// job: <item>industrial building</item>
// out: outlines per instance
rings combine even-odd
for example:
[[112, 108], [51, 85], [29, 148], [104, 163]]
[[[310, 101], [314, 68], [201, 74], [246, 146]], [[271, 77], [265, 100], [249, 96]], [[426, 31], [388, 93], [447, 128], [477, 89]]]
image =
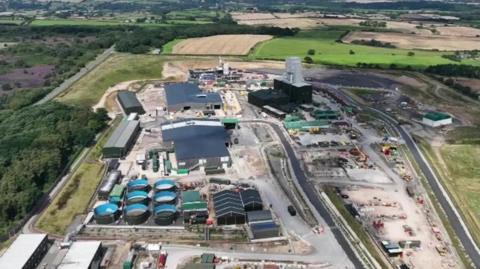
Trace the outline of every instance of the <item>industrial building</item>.
[[242, 201], [245, 211], [250, 211], [261, 210], [263, 209], [263, 205], [262, 200], [258, 191], [254, 189], [248, 189], [240, 192], [240, 197]]
[[324, 129], [328, 129], [330, 126], [328, 122], [323, 120], [316, 120], [310, 121], [301, 120], [297, 121], [292, 121], [284, 122], [284, 126], [287, 130], [292, 131], [306, 131], [304, 132], [319, 130]]
[[117, 184], [121, 176], [121, 172], [117, 170], [116, 170], [109, 173], [100, 188], [98, 192], [98, 198], [101, 200], [108, 200], [110, 193], [115, 185], [116, 184]]
[[258, 210], [256, 211], [251, 211], [247, 212], [247, 216], [248, 224], [251, 225], [257, 223], [272, 222], [273, 220], [272, 214], [270, 210]]
[[115, 184], [113, 188], [109, 195], [109, 197], [108, 199], [110, 203], [114, 203], [118, 204], [119, 203], [122, 201], [125, 190], [125, 187], [119, 184]]
[[62, 261], [58, 267], [58, 269], [96, 269], [100, 267], [100, 263], [103, 255], [102, 245], [101, 241], [77, 241], [73, 242]]
[[185, 223], [197, 224], [200, 223], [205, 223], [208, 217], [208, 209], [207, 202], [202, 199], [200, 193], [197, 191], [186, 191], [181, 194], [183, 195], [182, 200], [182, 205], [184, 220]]
[[290, 57], [286, 59], [286, 69], [284, 74], [281, 79], [274, 79], [274, 90], [279, 90], [289, 97], [289, 102], [299, 104], [308, 103], [312, 103], [312, 95], [313, 89], [311, 84], [305, 82], [303, 76], [302, 71], [302, 67], [300, 58], [296, 57]]
[[217, 120], [189, 120], [164, 124], [161, 128], [164, 143], [172, 144], [174, 149], [178, 169], [187, 169], [192, 170], [197, 168], [204, 169], [212, 169], [220, 168], [225, 169], [231, 165], [231, 158], [226, 146], [230, 143], [230, 137], [223, 124]]
[[259, 107], [270, 106], [288, 113], [292, 112], [295, 105], [307, 103], [311, 103], [312, 99], [313, 89], [311, 84], [305, 82], [302, 73], [301, 60], [297, 57], [291, 57], [286, 59], [286, 69], [284, 75], [279, 79], [274, 79], [274, 89], [253, 91], [248, 94], [248, 102]]
[[246, 213], [239, 193], [233, 191], [227, 190], [223, 190], [213, 195], [213, 200], [215, 212], [217, 220], [217, 225], [233, 225], [244, 224], [246, 221]]
[[453, 120], [451, 116], [447, 114], [439, 112], [428, 112], [423, 116], [422, 123], [428, 126], [433, 127], [438, 127], [452, 124]]
[[141, 115], [145, 113], [145, 111], [142, 105], [137, 98], [135, 93], [130, 91], [122, 90], [124, 91], [119, 91], [117, 95], [117, 99], [125, 115], [128, 115], [132, 113], [136, 113], [139, 115]]
[[123, 120], [115, 130], [106, 143], [103, 149], [103, 158], [121, 158], [125, 156], [133, 145], [138, 134], [140, 129], [140, 122], [136, 120], [129, 121]]
[[118, 205], [113, 203], [105, 203], [94, 208], [94, 218], [97, 224], [110, 224], [116, 221], [120, 215], [120, 211]]
[[280, 229], [279, 227], [276, 223], [272, 222], [264, 222], [262, 223], [258, 223], [252, 224], [250, 225], [250, 229], [252, 233], [253, 239], [263, 239], [267, 238], [278, 237], [280, 234]]
[[49, 248], [49, 244], [47, 234], [20, 234], [11, 245], [4, 253], [0, 258], [0, 268], [17, 269], [32, 269], [36, 268], [43, 258]]
[[165, 89], [167, 105], [167, 110], [170, 112], [175, 112], [188, 110], [192, 109], [197, 110], [207, 110], [222, 109], [223, 105], [221, 97], [218, 93], [208, 92], [203, 92], [196, 84], [184, 82], [185, 83], [174, 83], [165, 85]]

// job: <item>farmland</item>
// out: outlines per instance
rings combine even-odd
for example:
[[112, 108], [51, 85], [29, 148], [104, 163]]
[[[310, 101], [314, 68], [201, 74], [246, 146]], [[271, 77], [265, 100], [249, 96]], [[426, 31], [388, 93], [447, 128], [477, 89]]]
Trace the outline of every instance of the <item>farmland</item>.
[[441, 177], [443, 182], [454, 199], [458, 207], [462, 212], [477, 242], [480, 240], [480, 197], [478, 194], [480, 191], [480, 171], [478, 165], [480, 161], [480, 146], [476, 145], [446, 145], [439, 147], [424, 147], [430, 159], [434, 163], [438, 173]]
[[463, 50], [471, 50], [480, 49], [480, 39], [475, 37], [457, 36], [429, 35], [422, 35], [398, 33], [372, 32], [357, 31], [349, 34], [341, 40], [347, 43], [350, 43], [356, 40], [375, 40], [383, 42], [387, 42], [399, 48], [407, 49], [440, 50], [448, 51]]
[[247, 55], [254, 46], [258, 43], [271, 39], [273, 37], [269, 35], [218, 35], [199, 38], [192, 38], [181, 41], [174, 45], [172, 50], [172, 54], [202, 55]]
[[139, 79], [148, 79], [161, 78], [163, 63], [162, 56], [145, 55], [115, 54], [108, 59], [82, 78], [63, 94], [58, 99], [62, 102], [80, 105], [91, 106], [95, 104], [109, 87], [123, 81]]
[[335, 41], [342, 36], [345, 31], [324, 29], [326, 30], [303, 31], [292, 37], [283, 37], [264, 42], [257, 46], [254, 51], [250, 54], [250, 58], [255, 59], [274, 59], [281, 60], [291, 56], [307, 56], [308, 49], [314, 49], [316, 54], [310, 55], [314, 63], [321, 64], [355, 66], [359, 63], [377, 64], [380, 66], [387, 66], [394, 64], [398, 66], [410, 66], [416, 68], [422, 68], [430, 65], [441, 64], [456, 63], [442, 57], [442, 52], [436, 52], [417, 50], [412, 50], [414, 55], [409, 56], [409, 50], [373, 47], [358, 45], [339, 43]]

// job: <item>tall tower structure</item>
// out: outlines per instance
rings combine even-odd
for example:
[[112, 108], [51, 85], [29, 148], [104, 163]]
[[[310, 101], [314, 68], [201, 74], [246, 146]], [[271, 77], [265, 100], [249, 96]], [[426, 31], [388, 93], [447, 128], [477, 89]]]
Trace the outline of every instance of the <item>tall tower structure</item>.
[[285, 71], [282, 78], [274, 80], [274, 89], [279, 90], [285, 94], [289, 97], [289, 102], [298, 104], [305, 103], [312, 103], [312, 86], [304, 80], [302, 72], [302, 66], [300, 58], [296, 57], [290, 57], [286, 59], [285, 66]]
[[302, 66], [301, 61], [299, 57], [290, 57], [286, 59], [285, 66], [284, 80], [292, 84], [301, 84], [305, 83], [302, 72]]

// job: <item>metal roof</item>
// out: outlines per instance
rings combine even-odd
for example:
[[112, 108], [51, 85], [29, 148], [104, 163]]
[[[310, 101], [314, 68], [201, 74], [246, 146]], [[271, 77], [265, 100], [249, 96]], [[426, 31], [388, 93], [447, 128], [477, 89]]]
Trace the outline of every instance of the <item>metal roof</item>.
[[245, 205], [246, 205], [254, 203], [258, 204], [263, 205], [260, 195], [258, 191], [253, 189], [248, 189], [240, 192], [240, 196], [244, 206]]
[[213, 195], [213, 199], [216, 216], [218, 217], [226, 215], [230, 215], [234, 214], [241, 215], [246, 215], [241, 198], [239, 193], [228, 190], [224, 190]]
[[57, 269], [86, 269], [90, 268], [90, 266], [98, 250], [101, 246], [101, 241], [77, 241], [72, 244], [66, 255]]
[[438, 121], [448, 119], [452, 118], [451, 117], [451, 116], [447, 114], [439, 112], [429, 112], [424, 115], [424, 118], [426, 118], [433, 121]]
[[251, 211], [247, 212], [248, 223], [249, 222], [259, 222], [272, 221], [272, 214], [270, 210], [257, 210], [255, 211]]
[[5, 252], [0, 258], [0, 268], [18, 269], [22, 269], [27, 262], [39, 246], [43, 240], [47, 237], [47, 234], [20, 234], [17, 238], [12, 244]]
[[229, 153], [225, 144], [229, 140], [229, 136], [222, 124], [218, 121], [210, 121], [220, 123], [220, 126], [216, 125], [195, 125], [197, 124], [189, 125], [185, 124], [175, 128], [162, 128], [162, 134], [164, 142], [174, 142], [175, 153], [178, 161], [193, 159], [219, 157], [229, 156]]
[[110, 193], [109, 197], [118, 197], [122, 196], [125, 189], [125, 187], [119, 184], [116, 184], [113, 189]]
[[139, 128], [140, 122], [136, 120], [129, 121], [127, 120], [123, 120], [115, 130], [110, 137], [106, 143], [104, 147], [105, 148], [126, 148], [129, 140], [135, 133], [138, 128]]
[[218, 93], [203, 92], [196, 84], [188, 83], [175, 83], [173, 84], [169, 84], [165, 86], [165, 90], [167, 103], [169, 105], [185, 104], [192, 103], [201, 103], [199, 104], [208, 103], [222, 103], [222, 99]]
[[143, 109], [143, 107], [142, 105], [137, 98], [135, 93], [130, 91], [123, 90], [118, 92], [117, 97], [119, 101], [123, 108], [137, 108], [139, 107]]
[[182, 194], [183, 199], [183, 203], [201, 202], [202, 200], [200, 194], [200, 192], [196, 191], [184, 191]]

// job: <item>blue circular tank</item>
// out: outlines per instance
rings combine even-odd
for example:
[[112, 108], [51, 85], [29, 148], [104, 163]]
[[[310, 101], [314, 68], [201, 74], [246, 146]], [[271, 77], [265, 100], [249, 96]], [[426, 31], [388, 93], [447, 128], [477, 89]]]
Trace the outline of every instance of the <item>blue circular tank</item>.
[[173, 180], [169, 179], [161, 179], [157, 181], [156, 181], [154, 185], [156, 191], [160, 191], [173, 190], [176, 188], [175, 182]]
[[144, 223], [148, 218], [149, 218], [150, 214], [148, 207], [146, 205], [136, 203], [138, 204], [132, 204], [127, 206], [125, 210], [125, 221], [130, 225], [136, 225]]
[[119, 208], [116, 204], [110, 203], [105, 203], [94, 208], [94, 215], [95, 221], [99, 224], [109, 224], [114, 222], [118, 219], [119, 213]]
[[134, 192], [129, 192], [126, 199], [127, 201], [127, 205], [139, 203], [146, 204], [148, 203], [148, 193], [144, 191], [132, 191]]
[[164, 204], [157, 206], [154, 208], [155, 218], [154, 220], [156, 224], [161, 225], [169, 225], [173, 223], [176, 217], [177, 213], [176, 207], [174, 205], [168, 204]]
[[154, 199], [155, 203], [159, 204], [163, 203], [174, 204], [176, 203], [177, 194], [175, 192], [169, 191], [160, 191], [155, 194]]
[[127, 183], [127, 187], [129, 192], [138, 191], [148, 191], [149, 187], [148, 180], [144, 179], [137, 179]]

